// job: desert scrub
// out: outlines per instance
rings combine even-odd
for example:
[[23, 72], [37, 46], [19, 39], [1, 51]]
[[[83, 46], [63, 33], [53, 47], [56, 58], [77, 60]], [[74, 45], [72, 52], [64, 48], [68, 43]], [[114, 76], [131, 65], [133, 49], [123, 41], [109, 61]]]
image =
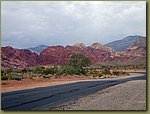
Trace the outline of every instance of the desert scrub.
[[1, 80], [8, 80], [8, 76], [1, 74]]
[[63, 68], [63, 73], [66, 75], [70, 74], [68, 75], [75, 74], [80, 74], [77, 68], [76, 68], [72, 66], [66, 66]]
[[129, 74], [129, 73], [121, 71], [113, 71], [113, 73], [111, 74], [118, 76], [130, 75]]
[[99, 71], [89, 71], [88, 74], [88, 76], [99, 77], [103, 76], [101, 72]]
[[81, 68], [89, 66], [91, 63], [90, 59], [83, 54], [79, 52], [76, 52], [72, 53], [72, 54], [68, 62], [68, 65], [71, 66]]
[[22, 77], [16, 74], [11, 74], [13, 75], [9, 76], [9, 80], [18, 80], [18, 81], [22, 79]]
[[57, 66], [53, 66], [53, 67], [43, 69], [42, 72], [42, 74], [46, 75], [51, 74], [53, 75], [57, 73], [58, 71], [58, 67]]
[[83, 75], [87, 75], [88, 71], [83, 67], [85, 67], [89, 66], [91, 63], [90, 59], [83, 54], [78, 52], [74, 52], [74, 54], [73, 52], [67, 64], [65, 64], [67, 65], [63, 67], [63, 74], [68, 75], [66, 74], [72, 75], [70, 74]]
[[36, 67], [31, 69], [30, 68], [30, 72], [37, 73], [42, 73], [45, 68], [46, 67]]
[[110, 69], [106, 68], [104, 69], [103, 69], [101, 73], [104, 75], [111, 75]]

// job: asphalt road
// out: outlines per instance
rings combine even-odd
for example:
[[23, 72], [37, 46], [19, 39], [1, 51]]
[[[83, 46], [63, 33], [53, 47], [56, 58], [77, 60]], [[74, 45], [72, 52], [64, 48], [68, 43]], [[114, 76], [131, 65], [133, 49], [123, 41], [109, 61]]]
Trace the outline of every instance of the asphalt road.
[[56, 107], [63, 104], [74, 101], [81, 97], [91, 94], [106, 88], [112, 86], [119, 84], [124, 83], [128, 81], [135, 80], [146, 80], [146, 75], [144, 75], [142, 76], [128, 77], [123, 79], [119, 79], [103, 80], [90, 81], [80, 82], [68, 84], [54, 86], [48, 87], [35, 88], [35, 89], [22, 90], [11, 92], [2, 93], [1, 96], [1, 109], [4, 110], [47, 110], [51, 108]]

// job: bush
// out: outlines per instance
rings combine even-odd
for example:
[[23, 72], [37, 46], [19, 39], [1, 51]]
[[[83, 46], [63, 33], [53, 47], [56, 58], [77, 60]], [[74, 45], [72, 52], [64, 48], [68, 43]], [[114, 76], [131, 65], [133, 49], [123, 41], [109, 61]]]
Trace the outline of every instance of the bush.
[[65, 67], [63, 66], [61, 67], [60, 67], [56, 73], [56, 76], [59, 76], [64, 74]]
[[82, 68], [70, 66], [64, 66], [60, 72], [61, 74], [65, 74], [65, 75], [69, 74], [70, 75], [74, 74], [79, 75], [87, 75], [88, 71], [85, 69], [81, 67]]
[[67, 74], [71, 74], [69, 75], [73, 74], [80, 75], [81, 74], [86, 75], [87, 74], [87, 70], [83, 68], [89, 66], [91, 63], [90, 59], [81, 53], [77, 52], [76, 52], [72, 54], [70, 60], [69, 60], [67, 65], [64, 67], [63, 68], [63, 69], [60, 73], [64, 72], [62, 73]]
[[103, 76], [101, 72], [97, 71], [91, 71], [87, 74], [90, 76], [97, 77], [98, 76], [99, 77]]
[[109, 69], [105, 69], [105, 70], [101, 72], [102, 74], [106, 75], [110, 75], [111, 73]]
[[13, 73], [21, 73], [22, 70], [18, 69], [14, 69], [8, 68], [10, 69], [2, 69], [1, 72], [4, 73], [8, 74]]
[[88, 70], [82, 68], [80, 71], [81, 74], [86, 75], [88, 74]]
[[79, 74], [77, 69], [74, 68], [76, 67], [70, 66], [65, 66], [63, 69], [63, 73], [67, 75], [67, 74], [71, 75], [72, 74]]
[[42, 73], [45, 68], [43, 67], [36, 67], [31, 70], [35, 73]]
[[72, 54], [70, 59], [68, 63], [69, 66], [77, 67], [80, 68], [89, 66], [91, 63], [90, 59], [81, 53], [77, 52]]
[[18, 81], [22, 79], [22, 77], [16, 74], [14, 74], [10, 76], [9, 79], [10, 80], [18, 80]]
[[119, 76], [122, 75], [129, 75], [129, 73], [120, 71], [121, 72], [115, 71], [111, 74]]
[[6, 73], [11, 73], [15, 70], [12, 69], [6, 69]]
[[56, 66], [50, 68], [46, 68], [42, 70], [42, 74], [49, 75], [47, 74], [52, 74], [52, 75], [57, 73], [58, 71], [58, 67]]
[[119, 72], [117, 71], [115, 71], [111, 74], [116, 75], [118, 76], [119, 74]]
[[2, 74], [1, 75], [1, 80], [8, 80], [8, 77]]

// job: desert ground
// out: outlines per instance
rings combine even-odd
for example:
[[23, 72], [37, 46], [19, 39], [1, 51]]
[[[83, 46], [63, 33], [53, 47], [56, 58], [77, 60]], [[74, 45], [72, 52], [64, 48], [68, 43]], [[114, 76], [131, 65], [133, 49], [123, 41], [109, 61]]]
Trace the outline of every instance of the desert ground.
[[76, 75], [72, 76], [68, 75], [69, 76], [65, 76], [58, 78], [52, 77], [51, 79], [45, 78], [29, 79], [24, 79], [19, 81], [15, 80], [13, 80], [1, 81], [1, 91], [4, 92], [9, 92], [19, 90], [28, 89], [40, 87], [52, 86], [57, 85], [71, 83], [79, 81], [87, 80], [91, 80], [93, 78], [85, 76], [80, 76]]

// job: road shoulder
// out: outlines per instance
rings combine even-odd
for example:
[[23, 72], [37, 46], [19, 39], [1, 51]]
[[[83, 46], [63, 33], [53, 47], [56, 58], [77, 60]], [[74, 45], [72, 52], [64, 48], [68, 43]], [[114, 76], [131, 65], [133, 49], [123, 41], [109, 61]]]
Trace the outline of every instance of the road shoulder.
[[146, 80], [138, 80], [134, 81], [129, 81], [122, 84], [119, 84], [105, 89], [94, 94], [89, 95], [85, 97], [81, 98], [76, 101], [72, 103], [66, 104], [68, 105], [64, 105], [51, 109], [52, 110], [146, 110]]

